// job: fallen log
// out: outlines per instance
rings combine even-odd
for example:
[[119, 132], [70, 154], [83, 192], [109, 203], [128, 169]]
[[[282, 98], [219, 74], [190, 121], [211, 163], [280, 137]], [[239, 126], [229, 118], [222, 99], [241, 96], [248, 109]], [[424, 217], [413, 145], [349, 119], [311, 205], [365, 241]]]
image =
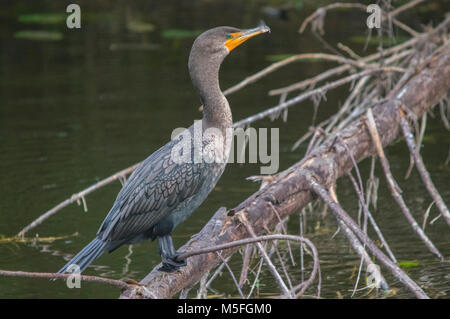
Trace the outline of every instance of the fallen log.
[[[300, 161], [281, 173], [264, 187], [231, 210], [219, 209], [201, 231], [178, 250], [182, 252], [194, 251], [209, 246], [222, 244], [250, 237], [246, 227], [240, 222], [242, 214], [251, 225], [257, 236], [265, 234], [279, 223], [279, 217], [284, 218], [300, 210], [317, 197], [310, 188], [309, 178], [313, 177], [316, 182], [326, 188], [332, 187], [340, 176], [348, 173], [353, 167], [351, 156], [358, 162], [377, 153], [365, 123], [365, 116], [361, 116], [347, 127], [334, 135]], [[395, 92], [390, 99], [373, 107], [373, 113], [383, 147], [398, 137], [401, 117], [398, 104], [406, 106], [411, 113], [418, 117], [435, 105], [450, 90], [450, 51], [448, 48], [429, 61], [428, 65]], [[187, 259], [187, 266], [174, 273], [165, 273], [158, 271], [159, 264], [139, 283], [152, 292], [153, 298], [170, 298], [182, 289], [195, 285], [202, 277], [223, 261], [215, 252], [195, 256]], [[145, 298], [134, 290], [124, 290], [120, 298]], [[223, 250], [220, 257], [227, 258], [236, 252], [237, 248]], [[274, 215], [273, 204], [280, 216]]]

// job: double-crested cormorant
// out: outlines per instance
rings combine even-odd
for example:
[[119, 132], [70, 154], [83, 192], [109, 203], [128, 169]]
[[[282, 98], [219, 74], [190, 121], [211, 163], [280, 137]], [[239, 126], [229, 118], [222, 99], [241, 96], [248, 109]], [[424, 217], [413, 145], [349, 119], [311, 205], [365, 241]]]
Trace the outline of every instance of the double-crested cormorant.
[[[158, 239], [159, 249], [163, 264], [160, 270], [170, 272], [186, 265], [186, 261], [177, 260], [177, 254], [174, 248], [171, 236], [173, 229], [184, 220], [203, 202], [214, 187], [224, 170], [229, 155], [230, 141], [225, 138], [227, 129], [232, 128], [232, 117], [228, 102], [220, 90], [218, 76], [220, 65], [229, 52], [253, 36], [271, 31], [263, 22], [254, 29], [241, 30], [233, 27], [218, 27], [204, 32], [194, 41], [189, 58], [189, 71], [192, 82], [200, 96], [203, 107], [202, 132], [212, 127], [217, 134], [195, 134], [194, 129], [195, 124], [187, 130], [191, 147], [187, 161], [174, 160], [174, 155], [184, 155], [176, 147], [185, 135], [181, 134], [148, 157], [136, 168], [119, 193], [109, 213], [101, 225], [94, 239], [58, 272], [63, 274], [72, 263], [78, 265], [82, 271], [105, 251], [111, 252], [123, 245], [136, 243], [146, 239]], [[203, 152], [199, 153], [195, 143], [201, 143]], [[222, 160], [210, 160], [217, 157]], [[217, 137], [222, 134], [222, 138]]]

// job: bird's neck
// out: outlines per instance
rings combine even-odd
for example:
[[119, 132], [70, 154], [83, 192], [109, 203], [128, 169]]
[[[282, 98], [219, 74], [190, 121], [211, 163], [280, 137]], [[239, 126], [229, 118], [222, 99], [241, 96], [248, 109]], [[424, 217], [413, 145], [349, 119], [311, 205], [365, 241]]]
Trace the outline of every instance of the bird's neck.
[[221, 61], [210, 61], [204, 64], [200, 63], [195, 64], [195, 68], [191, 69], [190, 73], [192, 81], [197, 90], [203, 105], [203, 127], [204, 129], [212, 127], [217, 128], [223, 131], [232, 126], [232, 114], [227, 100], [221, 91], [219, 83], [219, 70]]
[[209, 92], [205, 95], [202, 95], [201, 98], [203, 106], [203, 124], [205, 129], [212, 127], [217, 128], [223, 131], [232, 126], [232, 114], [227, 100], [219, 88], [216, 93]]

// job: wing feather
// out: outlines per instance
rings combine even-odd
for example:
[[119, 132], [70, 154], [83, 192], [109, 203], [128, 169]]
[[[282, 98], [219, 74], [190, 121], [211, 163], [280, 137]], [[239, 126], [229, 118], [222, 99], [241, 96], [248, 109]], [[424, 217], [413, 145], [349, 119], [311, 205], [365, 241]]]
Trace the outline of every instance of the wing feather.
[[151, 155], [135, 170], [119, 193], [113, 207], [100, 228], [98, 233], [106, 240], [119, 241], [128, 240], [149, 229], [173, 211], [182, 203], [194, 195], [202, 185], [206, 176], [201, 172], [207, 164], [203, 163], [194, 164], [184, 163], [176, 163], [171, 160], [171, 149], [173, 145], [173, 140]]

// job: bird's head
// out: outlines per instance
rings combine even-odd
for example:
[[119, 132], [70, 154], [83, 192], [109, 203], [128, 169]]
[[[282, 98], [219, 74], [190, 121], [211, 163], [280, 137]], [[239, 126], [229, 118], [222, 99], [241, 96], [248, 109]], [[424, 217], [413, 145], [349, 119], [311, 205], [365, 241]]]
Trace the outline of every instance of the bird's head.
[[197, 37], [193, 44], [190, 56], [190, 64], [194, 62], [201, 62], [194, 59], [197, 57], [202, 57], [203, 61], [207, 56], [207, 61], [218, 61], [219, 63], [235, 48], [249, 39], [255, 36], [263, 33], [270, 32], [270, 29], [262, 20], [256, 28], [248, 29], [241, 29], [225, 26], [217, 27], [206, 31]]

